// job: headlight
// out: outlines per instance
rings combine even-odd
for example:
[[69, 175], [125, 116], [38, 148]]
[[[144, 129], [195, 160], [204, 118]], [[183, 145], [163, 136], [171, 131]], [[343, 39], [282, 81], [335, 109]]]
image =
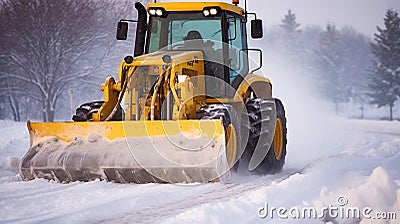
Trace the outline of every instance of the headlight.
[[154, 9], [150, 9], [149, 12], [149, 14], [153, 16], [156, 15], [156, 10]]
[[203, 9], [203, 15], [207, 17], [210, 16], [215, 16], [219, 14], [221, 10], [219, 7], [206, 7], [204, 8]]
[[156, 11], [156, 15], [161, 17], [163, 15], [163, 11], [161, 9], [157, 9]]
[[216, 15], [218, 12], [219, 11], [215, 8], [211, 8], [209, 11], [211, 15]]
[[148, 11], [148, 13], [152, 16], [162, 17], [166, 17], [167, 16], [167, 12], [164, 8], [158, 7], [153, 7], [155, 8], [150, 8]]

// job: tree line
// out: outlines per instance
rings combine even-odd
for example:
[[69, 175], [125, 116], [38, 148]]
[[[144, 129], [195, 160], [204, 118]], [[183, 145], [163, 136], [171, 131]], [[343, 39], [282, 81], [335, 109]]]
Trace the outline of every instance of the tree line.
[[315, 85], [314, 92], [335, 105], [336, 113], [339, 113], [339, 105], [348, 103], [359, 105], [360, 113], [359, 117], [363, 118], [364, 110], [364, 105], [375, 105], [379, 107], [389, 107], [389, 113], [386, 119], [393, 120], [393, 108], [400, 99], [400, 18], [398, 12], [389, 8], [384, 16], [384, 27], [377, 26], [377, 30], [372, 39], [349, 26], [338, 29], [333, 22], [327, 23], [325, 27], [313, 26], [302, 27], [296, 19], [295, 13], [290, 10], [283, 17], [280, 24], [271, 28], [263, 44], [268, 50], [265, 54], [272, 54], [279, 52], [280, 57], [293, 67], [291, 68], [313, 80]]

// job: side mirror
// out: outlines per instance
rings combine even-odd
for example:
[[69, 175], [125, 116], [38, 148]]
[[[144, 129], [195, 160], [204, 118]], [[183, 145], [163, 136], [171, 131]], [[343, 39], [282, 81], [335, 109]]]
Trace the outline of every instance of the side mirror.
[[117, 28], [117, 32], [116, 39], [119, 40], [126, 40], [127, 38], [128, 27], [128, 23], [126, 22], [119, 21], [118, 24]]
[[262, 20], [258, 19], [254, 19], [256, 20], [251, 20], [251, 37], [255, 39], [258, 39], [263, 37], [263, 33]]

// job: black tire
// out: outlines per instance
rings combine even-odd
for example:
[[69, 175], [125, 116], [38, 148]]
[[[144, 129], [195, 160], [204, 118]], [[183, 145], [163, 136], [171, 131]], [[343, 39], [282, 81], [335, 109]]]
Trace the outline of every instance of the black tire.
[[[246, 104], [247, 112], [243, 113], [242, 121], [248, 120], [248, 123], [242, 124], [242, 128], [247, 129], [248, 133], [247, 140], [247, 144], [244, 152], [240, 160], [247, 167], [252, 156], [255, 148], [259, 142], [260, 139], [267, 138], [263, 135], [268, 135], [268, 132], [261, 133], [261, 122], [270, 122], [266, 119], [261, 117], [261, 110], [263, 110], [263, 100], [257, 99], [250, 99]], [[275, 155], [275, 140], [269, 148], [266, 156], [255, 170], [251, 171], [252, 173], [261, 174], [271, 174], [276, 173], [281, 171], [285, 163], [286, 152], [287, 136], [286, 120], [284, 107], [282, 103], [279, 99], [274, 99], [276, 107], [277, 119], [280, 119], [281, 125], [282, 136], [281, 149], [281, 153], [278, 159]], [[244, 142], [246, 139], [243, 139]]]
[[[92, 121], [92, 116], [95, 112], [96, 114], [102, 105], [103, 105], [104, 101], [92, 101], [94, 102], [90, 102], [82, 104], [81, 106], [76, 109], [76, 113], [77, 114], [73, 115], [72, 120], [76, 122], [85, 121]], [[119, 104], [116, 112], [112, 118], [111, 121], [122, 121], [124, 116], [124, 113], [122, 108]]]
[[218, 119], [222, 118], [223, 125], [226, 132], [231, 123], [232, 124], [234, 128], [236, 136], [236, 150], [235, 157], [230, 165], [232, 169], [236, 169], [235, 163], [237, 162], [240, 155], [240, 149], [241, 145], [240, 140], [240, 126], [238, 117], [236, 111], [231, 105], [219, 104], [211, 104], [200, 108], [196, 113], [196, 118], [199, 119]]

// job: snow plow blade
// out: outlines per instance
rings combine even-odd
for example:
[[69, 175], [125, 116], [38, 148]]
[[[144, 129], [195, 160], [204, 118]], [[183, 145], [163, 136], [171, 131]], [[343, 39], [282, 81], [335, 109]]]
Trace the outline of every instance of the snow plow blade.
[[20, 173], [24, 180], [31, 180], [37, 178], [43, 178], [65, 183], [75, 181], [91, 181], [97, 179], [121, 183], [131, 182], [136, 183], [185, 183], [218, 181], [230, 174], [225, 151], [225, 137], [224, 128], [221, 120], [180, 120], [178, 121], [153, 121], [99, 122], [68, 122], [36, 123], [28, 121], [27, 125], [30, 133], [30, 149], [21, 160]]

